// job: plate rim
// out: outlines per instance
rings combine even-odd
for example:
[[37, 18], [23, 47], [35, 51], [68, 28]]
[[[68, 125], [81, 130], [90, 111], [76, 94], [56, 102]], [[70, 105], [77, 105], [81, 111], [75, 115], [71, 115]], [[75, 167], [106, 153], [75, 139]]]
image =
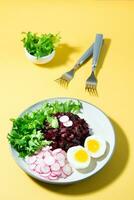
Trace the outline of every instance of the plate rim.
[[101, 172], [101, 170], [105, 168], [113, 156], [114, 152], [115, 152], [116, 140], [116, 136], [114, 127], [110, 119], [107, 114], [95, 105], [85, 100], [72, 97], [64, 97], [66, 96], [62, 97], [62, 96], [60, 97], [54, 97], [45, 99], [37, 102], [38, 103], [33, 104], [30, 106], [29, 106], [18, 115], [18, 117], [22, 116], [28, 111], [26, 110], [32, 109], [32, 108], [37, 106], [38, 105], [45, 103], [46, 101], [57, 100], [63, 99], [64, 100], [76, 100], [82, 102], [83, 102], [90, 105], [98, 110], [106, 117], [109, 122], [109, 123], [111, 126], [113, 132], [114, 140], [113, 151], [112, 151], [110, 156], [106, 163], [99, 169], [94, 173], [89, 175], [89, 176], [86, 177], [79, 180], [76, 180], [72, 181], [74, 180], [67, 182], [58, 182], [45, 180], [41, 179], [33, 174], [33, 173], [25, 171], [25, 169], [19, 164], [15, 158], [15, 155], [13, 154], [13, 150], [17, 152], [11, 145], [10, 143], [9, 146], [12, 156], [16, 163], [27, 175], [32, 177], [33, 178], [37, 181], [42, 181], [40, 182], [47, 183], [57, 185], [64, 185], [76, 183], [80, 182], [92, 177], [93, 176], [100, 172]]

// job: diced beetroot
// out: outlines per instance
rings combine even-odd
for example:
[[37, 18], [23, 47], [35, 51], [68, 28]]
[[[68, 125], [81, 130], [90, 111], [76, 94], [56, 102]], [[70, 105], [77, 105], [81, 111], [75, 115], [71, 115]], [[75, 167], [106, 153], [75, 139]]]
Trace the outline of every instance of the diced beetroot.
[[[54, 114], [55, 118], [56, 116], [59, 122], [59, 128], [52, 128], [47, 121], [44, 122], [44, 126], [45, 128], [41, 131], [44, 132], [44, 137], [48, 140], [52, 141], [52, 143], [51, 145], [53, 150], [59, 148], [61, 148], [66, 151], [72, 146], [81, 145], [83, 145], [84, 141], [86, 138], [86, 137], [90, 135], [90, 130], [88, 125], [85, 120], [80, 118], [79, 116], [69, 112], [64, 113], [65, 112], [59, 113]], [[66, 116], [68, 117], [70, 121], [72, 121], [71, 127], [65, 127], [63, 123], [60, 121], [60, 117], [65, 116]]]

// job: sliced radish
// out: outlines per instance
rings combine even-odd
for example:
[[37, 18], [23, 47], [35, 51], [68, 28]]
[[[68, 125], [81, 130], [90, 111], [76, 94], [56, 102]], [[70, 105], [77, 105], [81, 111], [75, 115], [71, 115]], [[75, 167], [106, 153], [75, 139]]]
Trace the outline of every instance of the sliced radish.
[[66, 158], [67, 154], [63, 149], [61, 152]]
[[49, 173], [40, 174], [40, 176], [44, 177], [48, 177], [51, 173], [52, 172], [47, 172]]
[[39, 154], [29, 157], [27, 156], [25, 159], [26, 162], [28, 163], [29, 167], [30, 170], [34, 171], [39, 174], [42, 178], [52, 180], [56, 180], [60, 178], [65, 178], [71, 174], [72, 173], [72, 169], [68, 162], [67, 161], [67, 155], [65, 151], [60, 148], [53, 150], [55, 151], [50, 150], [50, 147], [48, 146], [44, 148], [38, 153]]
[[51, 176], [56, 177], [58, 176], [53, 172], [51, 172]]
[[65, 115], [64, 115], [60, 117], [59, 120], [59, 121], [63, 123], [69, 121], [69, 117]]
[[63, 167], [62, 171], [63, 169], [64, 175], [65, 173], [68, 177], [72, 172], [72, 169], [70, 165], [68, 164], [67, 164]]
[[58, 153], [57, 155], [56, 153], [55, 159], [59, 161], [62, 161], [60, 160], [64, 161], [65, 159], [65, 155], [64, 157], [63, 153]]
[[58, 162], [61, 168], [62, 167], [65, 165], [65, 160], [58, 160]]
[[37, 157], [36, 156], [32, 156], [27, 159], [27, 163], [32, 164], [37, 160]]
[[66, 178], [67, 176], [67, 175], [63, 173], [65, 172], [62, 172], [61, 177], [62, 178]]
[[51, 180], [57, 180], [59, 178], [57, 176], [53, 176], [49, 175], [48, 178]]
[[43, 158], [44, 156], [44, 152], [39, 152], [39, 154], [37, 154], [38, 159], [39, 158]]
[[53, 170], [53, 174], [57, 175], [58, 177], [61, 176], [62, 172], [62, 170], [58, 170], [60, 171], [56, 171], [54, 172]]
[[62, 149], [60, 148], [58, 148], [52, 151], [52, 155], [56, 155], [58, 153], [62, 152]]
[[36, 164], [32, 164], [30, 165], [29, 166], [30, 171], [31, 170], [35, 170], [36, 166]]
[[51, 154], [49, 151], [45, 151], [47, 152], [44, 152], [44, 157], [48, 157], [52, 155]]
[[41, 169], [40, 165], [38, 165], [35, 167], [35, 171], [40, 174], [41, 173]]
[[40, 164], [44, 163], [44, 159], [40, 158], [37, 160], [38, 165], [39, 164]]
[[74, 123], [70, 120], [68, 121], [63, 123], [64, 126], [67, 127], [71, 127], [73, 124]]
[[53, 148], [50, 146], [45, 146], [47, 147], [43, 147], [42, 150], [43, 151], [47, 151]]
[[47, 156], [44, 158], [44, 162], [47, 164], [45, 165], [53, 165], [55, 162], [55, 158], [51, 156]]
[[46, 173], [50, 172], [50, 167], [46, 166], [42, 167], [41, 168], [41, 172], [45, 174], [48, 174]]
[[55, 162], [52, 166], [51, 164], [51, 170], [55, 172], [55, 171], [59, 171], [60, 170], [60, 166], [59, 163]]

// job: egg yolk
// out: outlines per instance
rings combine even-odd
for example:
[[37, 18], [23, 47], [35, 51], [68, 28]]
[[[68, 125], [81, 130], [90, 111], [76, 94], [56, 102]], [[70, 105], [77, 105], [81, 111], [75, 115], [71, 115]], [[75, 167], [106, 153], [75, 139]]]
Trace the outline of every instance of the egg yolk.
[[100, 147], [100, 145], [98, 141], [94, 140], [89, 140], [87, 143], [88, 150], [94, 153], [98, 151]]
[[80, 162], [86, 162], [88, 159], [88, 155], [85, 151], [81, 149], [82, 150], [78, 150], [75, 154], [75, 159]]

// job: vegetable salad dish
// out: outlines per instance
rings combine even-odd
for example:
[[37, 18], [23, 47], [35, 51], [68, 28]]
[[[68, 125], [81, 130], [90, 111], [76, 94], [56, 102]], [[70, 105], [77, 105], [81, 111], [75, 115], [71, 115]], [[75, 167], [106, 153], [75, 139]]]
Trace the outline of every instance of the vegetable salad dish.
[[14, 149], [18, 152], [20, 157], [25, 160], [30, 170], [44, 179], [52, 180], [56, 180], [62, 178], [66, 178], [72, 174], [74, 170], [85, 169], [90, 166], [91, 158], [96, 159], [104, 154], [106, 150], [106, 141], [98, 135], [93, 135], [90, 133], [89, 124], [83, 119], [79, 115], [82, 111], [82, 105], [80, 101], [73, 100], [69, 100], [64, 102], [57, 101], [49, 103], [45, 103], [41, 108], [32, 112], [24, 114], [16, 119], [11, 119], [13, 126], [11, 131], [8, 135], [9, 142]]

